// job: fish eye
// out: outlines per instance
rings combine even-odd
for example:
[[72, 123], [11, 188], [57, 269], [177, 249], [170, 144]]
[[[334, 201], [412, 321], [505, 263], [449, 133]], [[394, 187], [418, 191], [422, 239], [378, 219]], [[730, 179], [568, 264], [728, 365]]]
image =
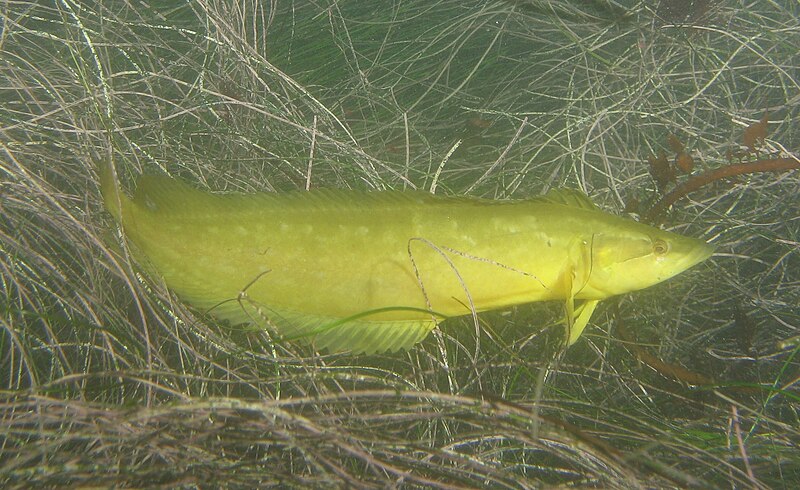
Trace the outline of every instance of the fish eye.
[[665, 240], [659, 239], [654, 239], [652, 245], [653, 253], [657, 256], [661, 256], [666, 255], [669, 251], [669, 244]]

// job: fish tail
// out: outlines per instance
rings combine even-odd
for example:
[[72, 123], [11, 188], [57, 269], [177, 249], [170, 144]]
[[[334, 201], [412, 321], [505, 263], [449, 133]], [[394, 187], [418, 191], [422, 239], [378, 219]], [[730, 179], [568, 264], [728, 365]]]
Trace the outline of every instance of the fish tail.
[[98, 162], [98, 171], [100, 183], [100, 189], [105, 208], [114, 218], [118, 223], [122, 223], [122, 210], [125, 206], [130, 204], [130, 198], [122, 192], [118, 183], [114, 166], [112, 160], [108, 159]]

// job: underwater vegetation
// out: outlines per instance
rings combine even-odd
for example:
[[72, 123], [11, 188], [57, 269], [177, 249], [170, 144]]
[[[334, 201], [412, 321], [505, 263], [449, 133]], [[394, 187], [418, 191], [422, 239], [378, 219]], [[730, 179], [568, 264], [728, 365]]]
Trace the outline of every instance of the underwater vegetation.
[[[666, 210], [680, 199], [710, 184], [742, 175], [760, 173], [777, 173], [800, 169], [800, 161], [795, 157], [763, 157], [758, 155], [767, 135], [767, 113], [760, 120], [746, 127], [742, 135], [742, 141], [746, 151], [726, 151], [726, 157], [731, 163], [688, 178], [674, 187], [671, 191], [658, 199], [644, 214], [645, 221], [655, 221]], [[693, 159], [685, 150], [684, 145], [674, 135], [670, 134], [667, 141], [670, 148], [675, 152], [674, 167], [669, 163], [663, 150], [659, 150], [659, 157], [649, 156], [650, 173], [661, 192], [671, 183], [675, 183], [676, 169], [689, 175], [694, 167]], [[739, 164], [734, 164], [733, 159], [739, 160]], [[742, 164], [743, 159], [751, 160]]]
[[[797, 488], [799, 480], [800, 172], [797, 171], [800, 3], [402, 0], [392, 2], [4, 2], [0, 7], [0, 486], [4, 488]], [[206, 280], [182, 282], [164, 271], [173, 261], [143, 249], [163, 242], [134, 236], [139, 224], [171, 236], [172, 245], [196, 251], [211, 242], [212, 229], [173, 233], [145, 214], [204, 214], [213, 202], [255, 208], [276, 196], [321, 196], [328, 236], [335, 227], [356, 228], [360, 217], [336, 213], [333, 196], [424, 196], [419, 206], [399, 197], [401, 212], [368, 223], [394, 231], [400, 215], [432, 220], [427, 204], [458, 209], [458, 223], [478, 219], [492, 252], [465, 254], [466, 241], [439, 249], [463, 271], [496, 270], [526, 249], [485, 230], [490, 208], [513, 202], [527, 207], [559, 195], [557, 188], [591, 196], [593, 210], [580, 211], [655, 234], [715, 245], [714, 255], [670, 279], [645, 288], [624, 287], [588, 310], [578, 289], [556, 281], [554, 300], [529, 303], [505, 298], [477, 313], [458, 301], [444, 302], [448, 320], [412, 336], [407, 349], [378, 352], [396, 340], [353, 336], [340, 349], [356, 351], [359, 342], [373, 346], [370, 353], [335, 352], [305, 340], [320, 332], [280, 331], [273, 312], [254, 300], [271, 272], [259, 275], [245, 267], [236, 285], [208, 272], [231, 258], [217, 248], [219, 264], [201, 265], [202, 254], [189, 255], [180, 272], [195, 268]], [[361, 314], [377, 305], [354, 305], [362, 296], [343, 272], [280, 292], [307, 310], [322, 301], [321, 290], [341, 288], [340, 297]], [[332, 257], [352, 248], [355, 265], [364, 269], [383, 249], [348, 236], [299, 258]], [[244, 218], [222, 213], [217, 225], [232, 248], [248, 243], [235, 237]], [[564, 348], [569, 296], [575, 288], [572, 326], [587, 326], [569, 348]], [[615, 258], [643, 257], [663, 250], [661, 242], [639, 240], [641, 256], [622, 246]], [[219, 319], [210, 303], [246, 311], [255, 322]], [[413, 270], [405, 269], [408, 297], [429, 312]], [[541, 261], [555, 278], [562, 259], [540, 249], [523, 260]], [[577, 278], [598, 258], [577, 239]], [[271, 216], [294, 223], [311, 215], [281, 206]], [[218, 290], [207, 303], [192, 301], [191, 284]], [[423, 261], [444, 256], [413, 241], [412, 255]], [[450, 273], [446, 291], [470, 303], [460, 283]], [[552, 229], [565, 228], [575, 211], [551, 214]], [[115, 162], [116, 180], [104, 179], [95, 162]], [[409, 267], [408, 233], [398, 241], [402, 267]], [[443, 238], [456, 236], [443, 221], [429, 224]], [[634, 279], [646, 280], [653, 268], [637, 270]], [[521, 275], [509, 272], [486, 289]]]

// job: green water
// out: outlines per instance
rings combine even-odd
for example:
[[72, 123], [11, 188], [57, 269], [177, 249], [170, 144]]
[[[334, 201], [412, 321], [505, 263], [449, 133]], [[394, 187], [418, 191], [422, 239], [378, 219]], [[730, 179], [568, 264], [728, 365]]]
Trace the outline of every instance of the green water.
[[[799, 480], [796, 343], [784, 342], [798, 335], [800, 294], [798, 172], [746, 175], [708, 185], [676, 204], [662, 226], [718, 245], [713, 259], [661, 285], [601, 304], [581, 341], [562, 353], [561, 304], [532, 305], [479, 315], [480, 321], [448, 321], [410, 352], [370, 356], [327, 356], [302, 345], [272, 342], [267, 332], [223, 324], [187, 307], [129, 258], [125, 243], [100, 204], [94, 161], [112, 157], [125, 190], [132, 191], [136, 176], [146, 172], [167, 173], [213, 191], [284, 191], [309, 187], [434, 189], [438, 193], [504, 198], [534, 196], [558, 185], [584, 189], [603, 209], [620, 214], [634, 198], [646, 206], [660, 196], [646, 162], [675, 135], [695, 159], [695, 174], [730, 164], [726, 152], [742, 150], [741, 131], [770, 112], [765, 147], [745, 161], [796, 155], [800, 31], [798, 3], [677, 2], [414, 1], [77, 3], [68, 0], [0, 5], [0, 272], [0, 483], [5, 486], [255, 487], [448, 487], [538, 488], [551, 485], [621, 488], [794, 488]], [[718, 382], [696, 387], [670, 377], [672, 365]], [[620, 325], [636, 338], [638, 351], [619, 335]], [[643, 351], [668, 365], [653, 368]]]

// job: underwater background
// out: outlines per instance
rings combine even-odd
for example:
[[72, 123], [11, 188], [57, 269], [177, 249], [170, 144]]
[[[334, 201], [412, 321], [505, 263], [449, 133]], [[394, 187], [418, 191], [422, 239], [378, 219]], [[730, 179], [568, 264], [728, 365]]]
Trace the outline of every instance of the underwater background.
[[[800, 3], [697, 0], [621, 1], [378, 0], [138, 2], [62, 0], [0, 3], [0, 484], [5, 488], [53, 487], [188, 488], [310, 488], [543, 488], [796, 488], [800, 483], [800, 360], [800, 173], [798, 167], [800, 84]], [[314, 188], [413, 189], [500, 199], [531, 197], [561, 186], [584, 190], [602, 209], [715, 243], [713, 258], [656, 287], [602, 302], [581, 340], [564, 352], [561, 304], [542, 303], [482, 314], [479, 329], [468, 319], [450, 319], [411, 351], [368, 356], [328, 355], [301, 344], [272, 342], [268, 332], [219, 323], [181, 302], [131, 260], [122, 235], [102, 206], [95, 163], [111, 158], [127, 192], [142, 173], [167, 173], [208, 191], [283, 191]]]

